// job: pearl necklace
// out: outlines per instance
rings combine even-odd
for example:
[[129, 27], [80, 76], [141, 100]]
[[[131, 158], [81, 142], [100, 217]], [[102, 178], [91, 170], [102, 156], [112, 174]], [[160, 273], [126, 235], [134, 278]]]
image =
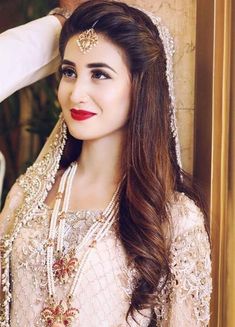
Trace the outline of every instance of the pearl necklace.
[[[72, 186], [73, 179], [75, 175], [77, 167], [77, 163], [72, 163], [63, 174], [59, 186], [54, 207], [52, 213], [47, 244], [46, 262], [47, 268], [48, 294], [48, 306], [43, 309], [41, 314], [46, 327], [59, 327], [65, 326], [70, 327], [73, 321], [77, 316], [79, 312], [78, 308], [75, 308], [71, 306], [72, 301], [82, 277], [85, 265], [89, 257], [97, 242], [101, 240], [107, 233], [110, 229], [115, 219], [118, 208], [118, 204], [117, 200], [119, 193], [119, 187], [118, 187], [106, 209], [99, 215], [93, 225], [91, 226], [81, 242], [74, 252], [73, 257], [68, 260], [66, 270], [70, 277], [74, 277], [66, 299], [65, 301], [61, 300], [56, 302], [55, 277], [59, 277], [60, 281], [63, 282], [67, 281], [60, 276], [64, 277], [60, 270], [53, 269], [65, 263], [65, 259], [64, 257], [57, 259], [54, 264], [53, 255], [55, 244], [56, 230], [57, 220], [59, 220], [58, 228], [57, 243], [56, 245], [57, 257], [62, 255], [64, 242], [64, 231], [66, 215], [68, 209]], [[78, 259], [79, 253], [81, 257], [78, 264]], [[64, 194], [62, 206], [61, 207], [61, 202]], [[81, 254], [82, 250], [85, 250], [82, 256]]]

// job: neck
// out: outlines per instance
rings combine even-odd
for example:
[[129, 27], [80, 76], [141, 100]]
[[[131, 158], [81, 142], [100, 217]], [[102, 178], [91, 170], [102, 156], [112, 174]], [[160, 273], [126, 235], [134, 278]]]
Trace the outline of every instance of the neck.
[[82, 150], [81, 154], [78, 160], [79, 168], [79, 175], [86, 179], [96, 183], [115, 184], [118, 184], [121, 178], [121, 159], [123, 140], [123, 133], [110, 137], [110, 136], [100, 139], [88, 141], [83, 141]]

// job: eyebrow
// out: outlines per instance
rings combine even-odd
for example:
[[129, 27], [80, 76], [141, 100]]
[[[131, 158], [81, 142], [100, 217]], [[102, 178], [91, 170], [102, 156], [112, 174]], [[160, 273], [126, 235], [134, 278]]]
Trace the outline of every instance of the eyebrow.
[[[117, 72], [111, 67], [105, 63], [99, 62], [97, 63], [93, 63], [87, 64], [87, 67], [90, 68], [107, 68], [111, 70], [115, 73], [117, 74]], [[70, 61], [71, 60], [64, 59], [61, 64], [61, 65], [66, 64], [70, 65], [75, 67], [76, 66], [74, 62]]]

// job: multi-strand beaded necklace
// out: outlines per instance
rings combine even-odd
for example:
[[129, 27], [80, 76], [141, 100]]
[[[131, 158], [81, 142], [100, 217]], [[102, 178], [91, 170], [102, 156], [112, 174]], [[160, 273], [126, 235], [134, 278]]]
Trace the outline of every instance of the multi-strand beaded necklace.
[[[119, 186], [114, 194], [110, 202], [104, 211], [97, 215], [96, 220], [91, 226], [79, 245], [74, 250], [67, 253], [63, 253], [64, 245], [64, 236], [65, 222], [68, 210], [73, 180], [77, 169], [77, 163], [72, 163], [67, 169], [62, 176], [51, 217], [48, 238], [46, 246], [47, 247], [46, 254], [47, 278], [48, 286], [48, 305], [42, 310], [41, 315], [43, 321], [47, 327], [70, 327], [79, 313], [79, 308], [73, 307], [72, 302], [77, 289], [82, 277], [85, 265], [96, 243], [104, 237], [110, 229], [114, 221], [118, 207]], [[69, 278], [73, 278], [66, 299], [58, 299], [56, 295], [56, 289], [55, 285], [57, 280], [62, 284], [67, 282]], [[57, 238], [56, 235], [56, 228], [58, 224]], [[56, 249], [56, 255], [53, 254]]]

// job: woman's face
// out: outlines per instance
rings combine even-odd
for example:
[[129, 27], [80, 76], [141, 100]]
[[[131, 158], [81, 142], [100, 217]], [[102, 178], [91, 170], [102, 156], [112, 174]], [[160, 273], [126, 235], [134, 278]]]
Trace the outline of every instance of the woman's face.
[[99, 33], [98, 45], [85, 54], [81, 52], [76, 42], [77, 36], [73, 36], [68, 42], [66, 46], [61, 68], [62, 70], [62, 78], [60, 82], [58, 93], [58, 97], [67, 126], [71, 135], [76, 138], [82, 140], [92, 140], [123, 133], [127, 122], [130, 105], [131, 83], [130, 73], [126, 63], [123, 51]]

